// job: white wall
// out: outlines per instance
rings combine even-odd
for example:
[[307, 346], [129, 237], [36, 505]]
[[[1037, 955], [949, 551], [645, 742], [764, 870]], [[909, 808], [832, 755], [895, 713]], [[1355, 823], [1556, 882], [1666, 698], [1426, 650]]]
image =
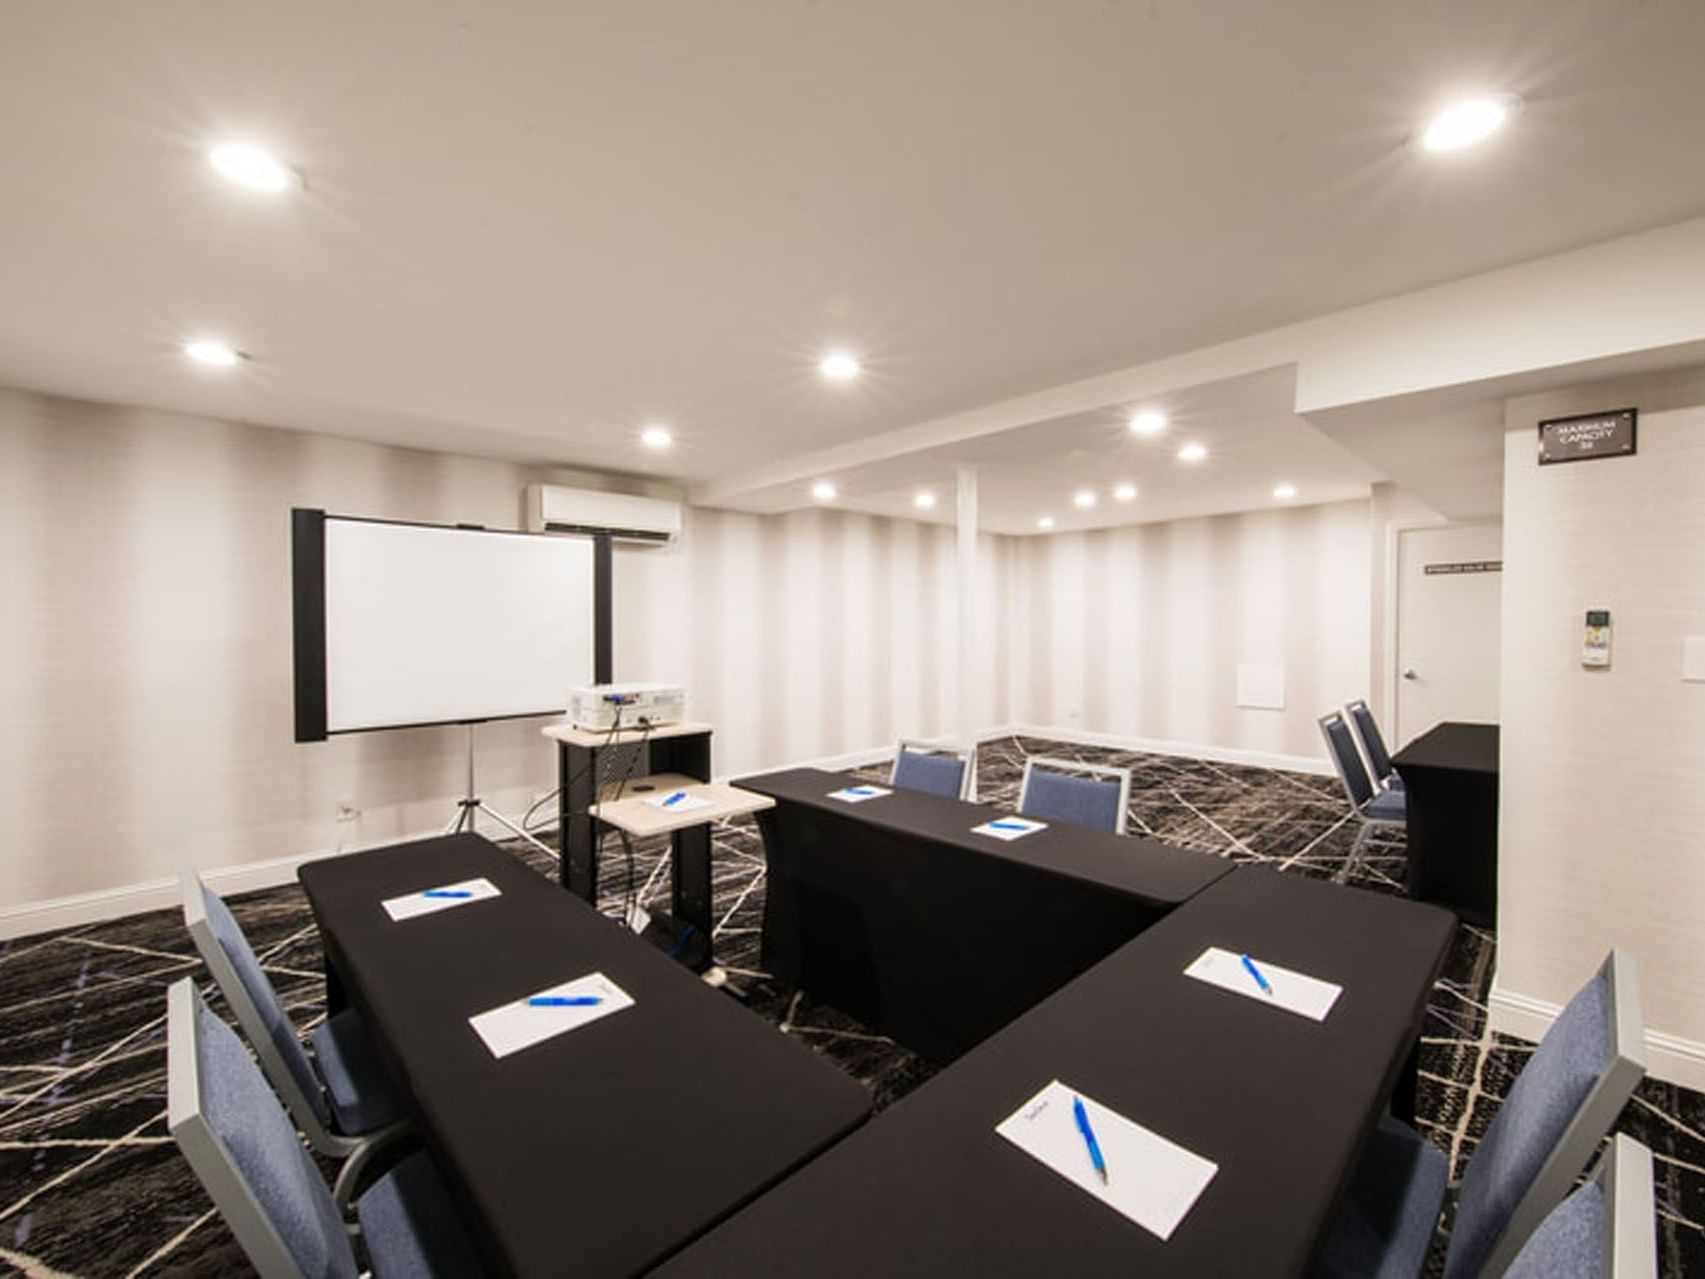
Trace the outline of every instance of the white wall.
[[[1369, 692], [1369, 504], [1365, 500], [1016, 540], [1009, 613], [1031, 624], [1014, 635], [1009, 677], [1011, 714], [1016, 722], [1112, 737], [1285, 758], [1318, 760], [1323, 754], [1315, 720], [1326, 710]], [[1281, 663], [1287, 668], [1284, 710], [1240, 708], [1235, 702], [1239, 663]]]
[[[1653, 1072], [1698, 1087], [1705, 1086], [1705, 951], [1700, 942], [1705, 899], [1705, 684], [1681, 682], [1683, 637], [1705, 634], [1705, 375], [1654, 382], [1600, 386], [1509, 401], [1506, 424], [1498, 969], [1493, 999], [1493, 1025], [1532, 1037], [1613, 944], [1632, 950], [1642, 971], [1646, 1025], [1654, 1034]], [[1534, 457], [1536, 422], [1545, 417], [1631, 405], [1641, 410], [1637, 456], [1540, 468]], [[1589, 607], [1612, 610], [1613, 666], [1598, 672], [1580, 667], [1583, 615]]]

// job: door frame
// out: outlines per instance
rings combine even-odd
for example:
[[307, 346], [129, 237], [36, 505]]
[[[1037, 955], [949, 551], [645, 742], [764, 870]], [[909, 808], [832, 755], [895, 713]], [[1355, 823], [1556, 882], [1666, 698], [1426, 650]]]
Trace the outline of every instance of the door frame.
[[1382, 683], [1385, 702], [1381, 714], [1394, 733], [1393, 743], [1397, 748], [1405, 744], [1396, 737], [1400, 726], [1398, 714], [1399, 686], [1398, 654], [1399, 646], [1399, 596], [1401, 569], [1401, 535], [1407, 532], [1461, 528], [1503, 528], [1502, 517], [1465, 520], [1437, 520], [1413, 519], [1392, 521], [1386, 525], [1386, 576], [1383, 609]]

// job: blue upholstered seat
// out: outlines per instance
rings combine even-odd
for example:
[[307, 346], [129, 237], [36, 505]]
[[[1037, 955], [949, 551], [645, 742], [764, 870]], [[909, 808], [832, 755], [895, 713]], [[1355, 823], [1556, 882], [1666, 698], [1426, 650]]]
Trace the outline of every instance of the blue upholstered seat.
[[1406, 793], [1400, 789], [1388, 789], [1376, 795], [1363, 810], [1364, 815], [1372, 820], [1398, 823], [1406, 821]]
[[[356, 1253], [333, 1196], [266, 1080], [234, 1032], [209, 1010], [186, 977], [168, 992], [168, 1119], [172, 1135], [256, 1269], [266, 1275], [298, 1274], [316, 1279], [355, 1279], [358, 1269]], [[355, 1203], [362, 1239], [376, 1279], [478, 1276], [483, 1271], [456, 1211], [427, 1154], [413, 1155], [380, 1179]]]
[[1432, 1240], [1450, 1176], [1447, 1156], [1397, 1120], [1382, 1118], [1358, 1167], [1356, 1179], [1317, 1260], [1316, 1273], [1374, 1279], [1414, 1279]]
[[364, 1244], [373, 1263], [374, 1279], [411, 1279], [416, 1276], [478, 1276], [484, 1271], [463, 1229], [455, 1207], [428, 1155], [419, 1151], [400, 1162], [357, 1201], [356, 1210]]
[[911, 750], [902, 745], [898, 751], [891, 779], [892, 784], [896, 787], [953, 798], [962, 797], [968, 760], [955, 755]]
[[360, 1013], [348, 1008], [324, 1021], [312, 1034], [310, 1039], [337, 1125], [344, 1133], [359, 1134], [380, 1129], [403, 1118], [401, 1104], [377, 1055]]
[[1391, 789], [1402, 790], [1402, 780], [1396, 773], [1377, 723], [1365, 701], [1359, 700], [1347, 705], [1346, 710], [1365, 751], [1369, 767], [1376, 784]]
[[1114, 832], [1120, 830], [1124, 789], [1116, 779], [1096, 776], [1076, 776], [1033, 765], [1028, 772], [1028, 780], [1020, 805], [1022, 815], [1045, 821], [1061, 821]]
[[1528, 1240], [1506, 1274], [1505, 1279], [1607, 1279], [1606, 1254], [1608, 1235], [1608, 1208], [1602, 1186], [1596, 1181], [1589, 1181], [1554, 1210]]
[[[1445, 1266], [1445, 1279], [1477, 1279], [1489, 1265], [1501, 1267], [1577, 1176], [1632, 1091], [1644, 1068], [1627, 1054], [1637, 1053], [1638, 999], [1632, 967], [1626, 957], [1616, 953], [1570, 1001], [1533, 1054], [1470, 1159], [1460, 1188]], [[1313, 1274], [1350, 1278], [1411, 1279], [1420, 1273], [1444, 1195], [1445, 1159], [1413, 1130], [1389, 1120], [1382, 1123], [1317, 1258]]]

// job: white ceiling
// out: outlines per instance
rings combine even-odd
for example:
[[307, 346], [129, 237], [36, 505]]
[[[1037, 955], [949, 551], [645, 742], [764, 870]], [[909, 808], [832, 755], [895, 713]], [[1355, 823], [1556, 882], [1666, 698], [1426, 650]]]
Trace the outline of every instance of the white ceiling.
[[[1705, 209], [1698, 126], [1705, 117], [1705, 5], [1614, 0], [1286, 0], [807, 1], [798, 3], [426, 1], [9, 0], [0, 11], [0, 290], [0, 383], [382, 440], [726, 485], [748, 470], [1205, 343], [1680, 218]], [[1403, 146], [1418, 117], [1455, 90], [1511, 88], [1529, 101], [1516, 127], [1484, 149], [1441, 159]], [[222, 186], [202, 160], [208, 142], [235, 134], [272, 142], [307, 174], [307, 191], [269, 202]], [[1182, 514], [1260, 499], [1277, 458], [1258, 452], [1201, 476], [1137, 472], [1152, 508], [1203, 483]], [[987, 448], [1026, 450], [1048, 491], [1078, 482], [1082, 449], [1108, 422], [1045, 423]], [[203, 331], [227, 335], [254, 358], [225, 376], [186, 366], [176, 344]], [[863, 351], [870, 374], [852, 386], [822, 384], [812, 365], [829, 342]], [[633, 437], [652, 418], [671, 422], [680, 442], [667, 456], [644, 453]], [[1352, 478], [1333, 444], [1304, 496]], [[985, 509], [1005, 510], [1004, 480], [990, 474]], [[1296, 421], [1266, 428], [1299, 449]]]

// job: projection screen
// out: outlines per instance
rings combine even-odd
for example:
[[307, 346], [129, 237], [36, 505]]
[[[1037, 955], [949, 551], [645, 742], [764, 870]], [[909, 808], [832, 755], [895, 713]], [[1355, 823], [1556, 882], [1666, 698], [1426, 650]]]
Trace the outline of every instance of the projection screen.
[[297, 657], [297, 740], [313, 740], [334, 733], [561, 713], [574, 686], [592, 682], [594, 670], [594, 560], [592, 539], [364, 520], [299, 510], [293, 513]]

